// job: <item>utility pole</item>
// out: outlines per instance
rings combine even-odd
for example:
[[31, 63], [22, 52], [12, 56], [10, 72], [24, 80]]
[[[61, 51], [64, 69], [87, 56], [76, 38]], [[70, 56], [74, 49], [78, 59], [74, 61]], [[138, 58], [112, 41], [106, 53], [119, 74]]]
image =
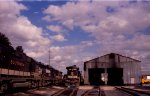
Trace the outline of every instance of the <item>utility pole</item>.
[[51, 53], [50, 48], [48, 54], [49, 52], [49, 67], [50, 65]]

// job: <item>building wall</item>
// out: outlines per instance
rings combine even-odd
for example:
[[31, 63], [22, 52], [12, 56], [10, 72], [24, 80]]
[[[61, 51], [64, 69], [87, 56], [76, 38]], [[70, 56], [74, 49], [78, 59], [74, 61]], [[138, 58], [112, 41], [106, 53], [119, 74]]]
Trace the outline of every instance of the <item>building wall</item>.
[[[140, 62], [130, 58], [128, 58], [121, 56], [117, 55], [115, 59], [116, 59], [116, 61], [117, 67], [122, 68], [123, 68], [123, 76], [124, 84], [135, 84], [140, 83], [141, 71], [140, 66]], [[120, 60], [117, 59], [120, 58]]]
[[[88, 74], [89, 76], [88, 69], [93, 68], [105, 68], [105, 70], [108, 68], [115, 68], [113, 67], [119, 68], [123, 68], [123, 80], [124, 84], [136, 84], [140, 83], [141, 72], [140, 61], [127, 57], [117, 54], [115, 54], [115, 56], [114, 61], [111, 60], [110, 58], [110, 54], [109, 54], [102, 56], [91, 60], [84, 63], [84, 78], [85, 78], [84, 80], [85, 84], [89, 84], [89, 80], [87, 79], [89, 79]], [[113, 62], [115, 61], [115, 65], [111, 62]]]

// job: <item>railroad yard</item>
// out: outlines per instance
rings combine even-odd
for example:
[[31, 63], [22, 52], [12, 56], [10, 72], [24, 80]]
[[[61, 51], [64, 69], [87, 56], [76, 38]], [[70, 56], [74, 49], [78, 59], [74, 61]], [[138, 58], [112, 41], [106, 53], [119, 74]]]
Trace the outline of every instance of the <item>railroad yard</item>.
[[150, 88], [146, 87], [147, 88], [141, 87], [136, 87], [130, 86], [122, 87], [118, 86], [120, 87], [114, 86], [116, 87], [112, 86], [80, 86], [77, 88], [72, 86], [67, 88], [65, 87], [54, 86], [50, 86], [48, 87], [44, 87], [27, 90], [24, 90], [18, 91], [18, 89], [14, 92], [9, 92], [6, 94], [0, 94], [0, 95], [5, 96], [150, 96]]
[[[84, 74], [80, 71], [79, 66], [73, 65], [67, 66], [66, 69], [66, 74], [65, 74], [57, 69], [51, 66], [37, 61], [31, 57], [27, 56], [24, 52], [22, 46], [17, 46], [16, 49], [11, 46], [7, 40], [7, 44], [0, 44], [0, 64], [1, 62], [0, 69], [0, 96], [150, 96], [150, 86], [144, 86], [145, 84], [149, 84], [150, 82], [150, 76], [148, 75], [142, 75], [140, 69], [140, 63], [141, 61], [125, 56], [115, 53], [110, 53], [100, 57], [95, 58], [91, 60], [87, 61], [84, 62]], [[8, 39], [5, 35], [1, 34], [1, 38], [4, 37], [2, 38]]]
[[150, 96], [150, 20], [150, 0], [0, 0], [0, 96]]

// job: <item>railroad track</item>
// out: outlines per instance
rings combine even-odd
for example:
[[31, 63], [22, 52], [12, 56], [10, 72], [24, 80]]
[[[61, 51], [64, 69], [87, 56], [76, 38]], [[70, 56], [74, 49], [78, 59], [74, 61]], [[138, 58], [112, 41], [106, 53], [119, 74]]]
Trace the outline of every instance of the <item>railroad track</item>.
[[0, 93], [0, 96], [50, 96], [55, 93], [61, 91], [59, 90], [64, 90], [62, 89], [61, 89], [53, 87], [48, 86], [46, 87], [32, 88], [16, 88], [10, 91], [4, 93]]
[[96, 87], [92, 88], [94, 89], [88, 90], [81, 95], [82, 96], [105, 96], [104, 91], [99, 88], [101, 87], [97, 86]]
[[[10, 95], [16, 93], [21, 92], [26, 92], [31, 89], [28, 88], [15, 88], [6, 92], [2, 92], [1, 91], [0, 96], [12, 96]], [[18, 92], [18, 90], [19, 90], [19, 91]]]
[[142, 91], [137, 90], [129, 88], [121, 87], [114, 87], [117, 89], [126, 93], [130, 96], [150, 96], [150, 93], [149, 93]]
[[76, 96], [78, 89], [79, 88], [67, 88], [63, 90], [61, 90], [58, 92], [52, 95], [53, 96]]

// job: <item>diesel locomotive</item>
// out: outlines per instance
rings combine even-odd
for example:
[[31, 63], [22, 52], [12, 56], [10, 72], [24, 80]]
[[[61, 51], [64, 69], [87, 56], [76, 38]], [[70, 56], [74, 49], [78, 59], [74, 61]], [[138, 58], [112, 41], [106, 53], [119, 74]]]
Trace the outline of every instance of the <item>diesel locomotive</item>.
[[49, 85], [53, 84], [57, 84], [61, 82], [62, 80], [62, 72], [59, 72], [61, 71], [55, 69], [51, 66], [43, 64], [44, 63], [39, 62], [32, 58], [28, 56], [23, 52], [23, 48], [20, 46], [16, 47], [16, 49], [14, 49], [9, 41], [9, 40], [4, 34], [0, 33], [0, 91], [3, 92], [7, 91], [15, 87], [27, 87], [32, 88]]
[[64, 75], [64, 82], [65, 86], [73, 86], [71, 85], [75, 86], [79, 86], [79, 85], [84, 83], [83, 77], [80, 71], [79, 72], [79, 67], [78, 67], [75, 65], [71, 66], [66, 67], [67, 71], [67, 74]]
[[143, 75], [141, 78], [141, 85], [150, 84], [150, 75]]

